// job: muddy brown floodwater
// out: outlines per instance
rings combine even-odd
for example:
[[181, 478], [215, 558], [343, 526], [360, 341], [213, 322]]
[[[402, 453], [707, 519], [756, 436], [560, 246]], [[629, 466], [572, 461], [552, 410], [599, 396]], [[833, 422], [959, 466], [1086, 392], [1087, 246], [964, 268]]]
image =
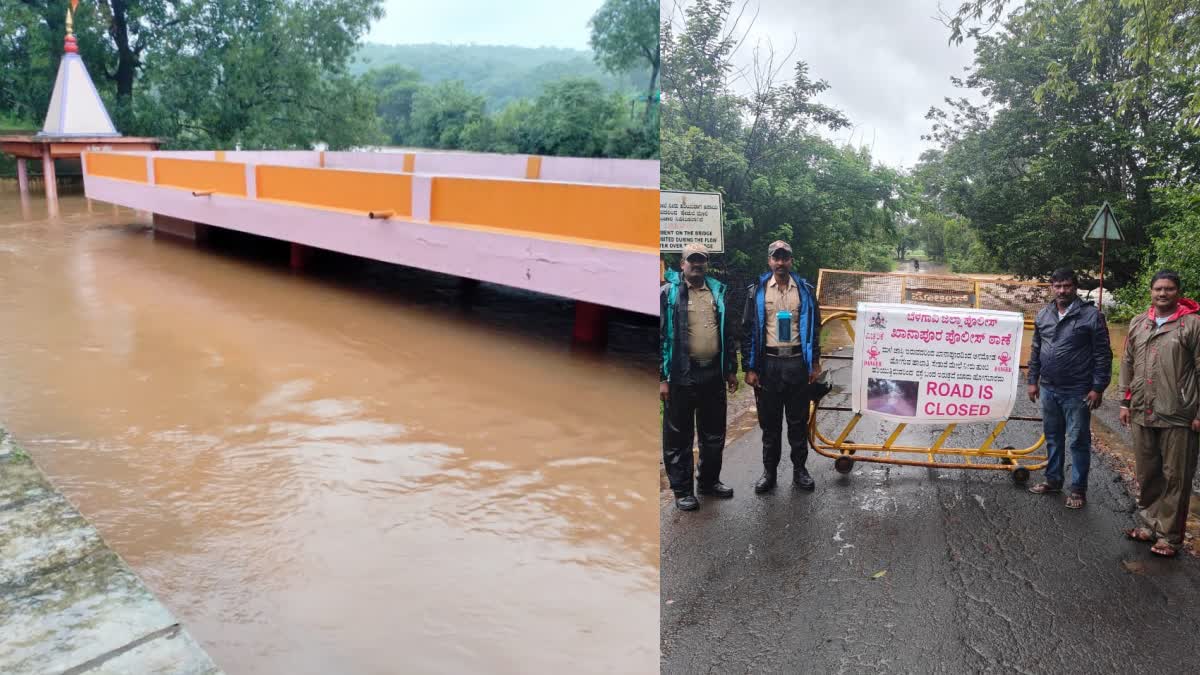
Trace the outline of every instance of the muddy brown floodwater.
[[40, 196], [21, 201], [12, 185], [0, 184], [0, 416], [40, 465], [229, 673], [657, 672], [658, 664], [658, 521], [656, 493], [658, 422], [653, 405], [653, 327], [632, 319], [613, 329], [613, 347], [599, 357], [571, 352], [569, 303], [488, 287], [466, 292], [452, 279], [341, 258], [304, 277], [290, 274], [276, 256], [203, 250], [153, 237], [144, 215], [67, 194], [52, 218]]

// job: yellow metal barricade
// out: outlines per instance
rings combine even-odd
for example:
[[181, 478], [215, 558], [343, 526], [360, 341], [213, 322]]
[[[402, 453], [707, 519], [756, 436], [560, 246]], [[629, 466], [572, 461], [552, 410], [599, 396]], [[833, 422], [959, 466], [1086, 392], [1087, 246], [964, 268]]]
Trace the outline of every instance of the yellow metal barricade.
[[[855, 306], [860, 302], [882, 302], [1019, 311], [1025, 318], [1025, 327], [1030, 330], [1035, 313], [1049, 300], [1048, 285], [975, 276], [878, 273], [869, 273], [822, 269], [818, 278], [817, 295], [822, 308], [821, 328], [841, 322], [853, 342], [854, 336]], [[957, 425], [949, 423], [929, 446], [904, 445], [896, 443], [909, 424], [887, 422], [895, 425], [883, 443], [858, 443], [851, 440], [851, 434], [863, 418], [862, 413], [854, 413], [839, 432], [827, 434], [820, 429], [821, 412], [853, 413], [850, 407], [824, 406], [817, 402], [810, 411], [809, 428], [810, 443], [816, 452], [835, 460], [835, 469], [841, 473], [849, 473], [856, 461], [927, 467], [1010, 471], [1014, 481], [1024, 482], [1032, 472], [1046, 467], [1047, 455], [1035, 453], [1045, 445], [1045, 437], [1040, 432], [1037, 442], [1025, 448], [1006, 447], [998, 448], [993, 445], [1009, 422], [1042, 422], [1040, 417], [1011, 416], [996, 423], [978, 447], [966, 448], [945, 446]], [[822, 353], [821, 360], [853, 360], [852, 356]]]

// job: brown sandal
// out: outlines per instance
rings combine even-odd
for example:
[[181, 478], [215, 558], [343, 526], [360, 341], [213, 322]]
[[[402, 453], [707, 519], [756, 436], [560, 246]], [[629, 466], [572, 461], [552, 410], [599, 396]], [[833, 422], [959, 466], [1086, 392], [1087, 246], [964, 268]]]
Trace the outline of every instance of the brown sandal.
[[1161, 557], [1174, 558], [1179, 552], [1178, 548], [1174, 546], [1164, 539], [1159, 539], [1150, 549], [1153, 554]]
[[1124, 530], [1124, 535], [1128, 538], [1136, 541], [1148, 543], [1155, 541], [1155, 537], [1153, 531], [1148, 528], [1142, 527], [1137, 527]]
[[1042, 482], [1029, 488], [1028, 491], [1035, 494], [1052, 494], [1061, 492], [1061, 486], [1055, 486], [1047, 482]]
[[1086, 503], [1086, 497], [1084, 493], [1072, 492], [1068, 497], [1065, 503], [1065, 507], [1072, 509], [1081, 509]]

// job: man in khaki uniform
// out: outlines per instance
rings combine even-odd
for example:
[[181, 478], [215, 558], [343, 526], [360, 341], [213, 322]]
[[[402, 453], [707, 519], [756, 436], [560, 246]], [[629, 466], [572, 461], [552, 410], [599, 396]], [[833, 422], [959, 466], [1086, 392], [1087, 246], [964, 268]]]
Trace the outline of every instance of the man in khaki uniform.
[[820, 310], [812, 286], [792, 270], [793, 259], [790, 244], [776, 240], [768, 246], [768, 271], [749, 287], [743, 313], [741, 351], [746, 383], [755, 389], [756, 404], [763, 441], [764, 472], [753, 488], [759, 494], [769, 492], [776, 487], [776, 475], [782, 452], [782, 425], [786, 418], [794, 485], [805, 490], [814, 490], [815, 484], [805, 465], [808, 452], [807, 424], [810, 410], [812, 384], [820, 374]]
[[698, 508], [694, 485], [692, 446], [699, 434], [699, 466], [695, 480], [700, 495], [721, 498], [731, 498], [734, 491], [719, 481], [725, 442], [727, 393], [736, 391], [736, 361], [730, 323], [726, 318], [726, 285], [706, 275], [709, 254], [702, 244], [690, 244], [683, 249], [682, 275], [671, 272], [660, 294], [660, 398], [665, 404], [663, 415], [663, 450], [664, 466], [679, 510], [690, 511]]
[[1151, 552], [1168, 558], [1176, 555], [1182, 543], [1200, 441], [1200, 313], [1200, 305], [1180, 295], [1179, 275], [1164, 270], [1153, 277], [1151, 288], [1152, 303], [1149, 311], [1134, 318], [1130, 325], [1120, 372], [1120, 388], [1125, 393], [1119, 420], [1124, 425], [1132, 425], [1137, 477], [1141, 488], [1136, 515], [1138, 526], [1126, 531], [1127, 536], [1138, 541], [1154, 542]]

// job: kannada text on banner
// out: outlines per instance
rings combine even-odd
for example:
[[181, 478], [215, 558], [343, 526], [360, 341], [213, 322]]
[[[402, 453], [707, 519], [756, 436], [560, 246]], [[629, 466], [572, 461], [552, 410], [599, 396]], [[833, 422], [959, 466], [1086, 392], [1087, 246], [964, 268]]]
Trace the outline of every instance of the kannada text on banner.
[[891, 420], [912, 423], [952, 422], [957, 423], [1004, 420], [1011, 414], [1016, 395], [1024, 317], [1017, 312], [883, 303], [858, 303], [856, 322], [852, 404], [854, 411]]

